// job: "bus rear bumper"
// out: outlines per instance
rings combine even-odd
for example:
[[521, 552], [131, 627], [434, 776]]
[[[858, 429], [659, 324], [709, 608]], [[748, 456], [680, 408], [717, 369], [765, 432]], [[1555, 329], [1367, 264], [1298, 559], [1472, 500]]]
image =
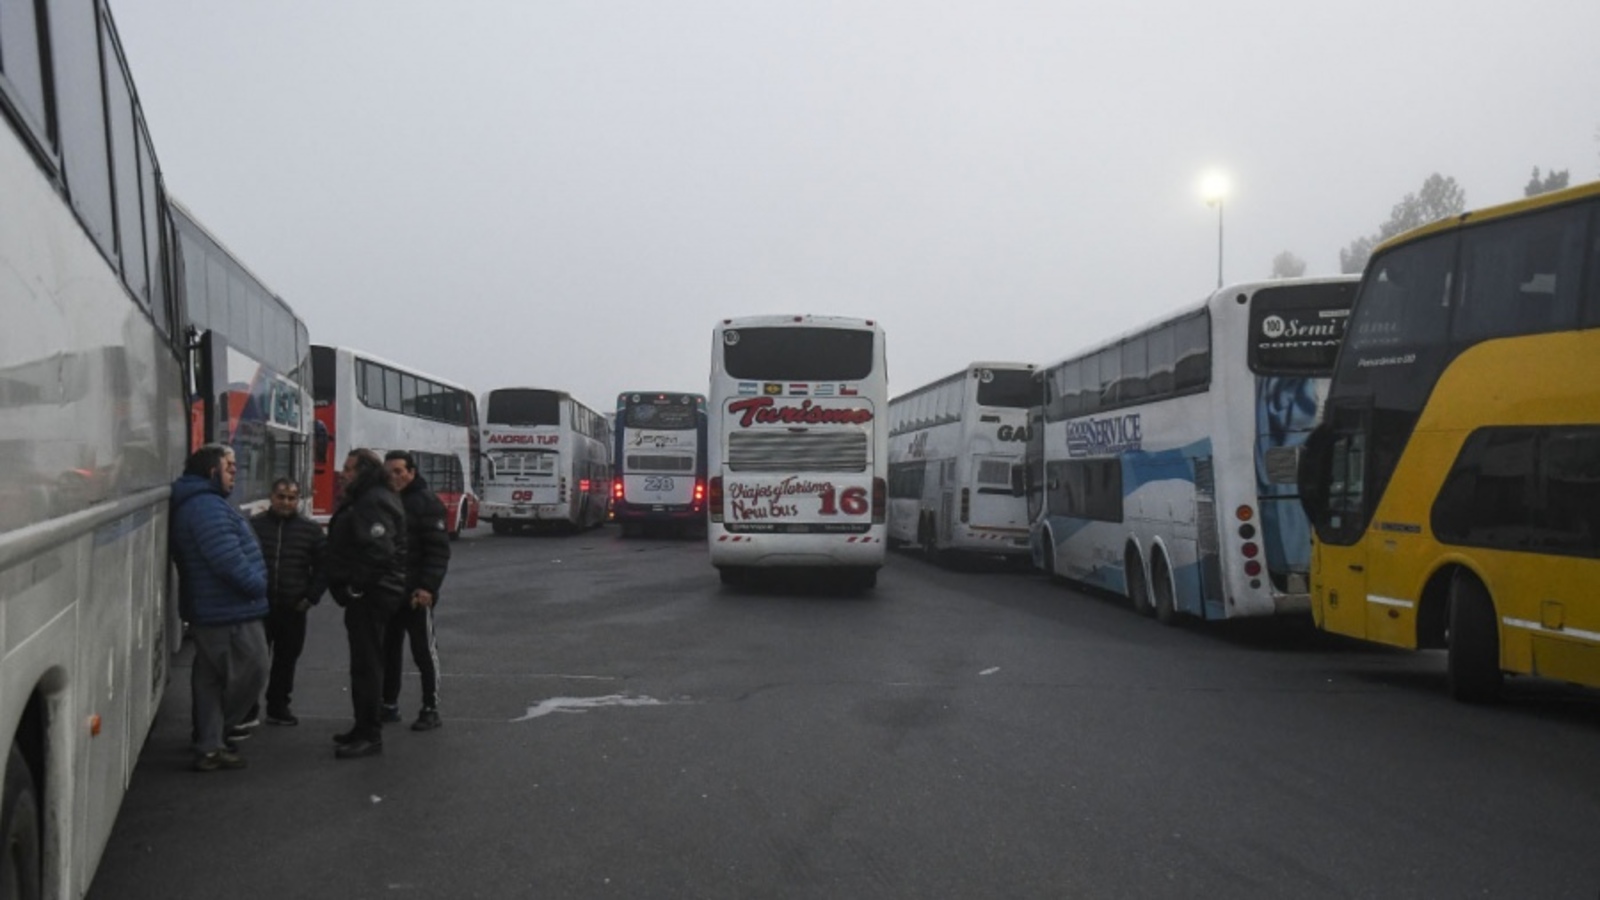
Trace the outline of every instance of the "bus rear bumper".
[[710, 562], [717, 567], [787, 568], [826, 568], [843, 567], [877, 569], [883, 566], [886, 554], [885, 539], [881, 529], [877, 533], [808, 535], [732, 534], [713, 524], [708, 535]]

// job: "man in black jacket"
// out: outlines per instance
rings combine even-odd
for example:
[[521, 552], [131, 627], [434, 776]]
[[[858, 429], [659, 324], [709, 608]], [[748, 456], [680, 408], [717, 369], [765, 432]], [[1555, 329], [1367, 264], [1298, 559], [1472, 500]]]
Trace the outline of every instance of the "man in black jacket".
[[409, 639], [412, 656], [421, 677], [422, 706], [411, 730], [427, 732], [442, 725], [438, 712], [439, 665], [432, 614], [447, 570], [451, 552], [445, 508], [416, 468], [414, 456], [403, 449], [387, 452], [384, 463], [389, 487], [400, 495], [407, 514], [407, 602], [389, 622], [386, 635], [382, 715], [385, 721], [400, 721], [398, 704], [403, 672], [403, 645]]
[[371, 449], [356, 449], [347, 456], [340, 476], [344, 487], [337, 509], [329, 523], [325, 570], [330, 593], [343, 608], [350, 650], [351, 693], [355, 722], [349, 731], [335, 735], [337, 757], [344, 760], [382, 753], [381, 693], [383, 676], [383, 646], [385, 627], [396, 611], [406, 605], [406, 522], [401, 500], [385, 482], [382, 459]]
[[299, 513], [300, 489], [295, 481], [281, 477], [274, 483], [269, 509], [253, 517], [250, 523], [259, 541], [267, 566], [270, 609], [266, 622], [266, 638], [271, 651], [271, 668], [266, 693], [266, 722], [289, 726], [299, 724], [290, 707], [296, 664], [305, 646], [307, 611], [319, 601], [326, 587], [321, 562], [327, 540], [321, 527]]

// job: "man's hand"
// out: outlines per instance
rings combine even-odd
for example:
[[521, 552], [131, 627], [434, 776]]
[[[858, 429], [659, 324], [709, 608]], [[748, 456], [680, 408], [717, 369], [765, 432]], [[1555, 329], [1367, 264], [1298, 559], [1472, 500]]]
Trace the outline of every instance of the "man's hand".
[[302, 598], [297, 601], [294, 608], [296, 612], [304, 613], [310, 609], [312, 605], [311, 601], [307, 598]]
[[411, 598], [411, 606], [414, 608], [421, 608], [432, 607], [434, 600], [434, 596], [431, 592], [420, 588], [413, 591]]

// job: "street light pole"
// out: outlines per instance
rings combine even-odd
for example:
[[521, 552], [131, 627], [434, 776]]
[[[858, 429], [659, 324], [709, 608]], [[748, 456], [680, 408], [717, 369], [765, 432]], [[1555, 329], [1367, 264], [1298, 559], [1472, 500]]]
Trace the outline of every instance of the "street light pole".
[[1218, 249], [1217, 288], [1222, 288], [1224, 281], [1223, 269], [1224, 257], [1224, 200], [1229, 188], [1229, 180], [1226, 175], [1219, 171], [1211, 171], [1204, 176], [1201, 187], [1203, 198], [1208, 206], [1215, 206], [1218, 213]]
[[1223, 285], [1223, 210], [1224, 206], [1223, 198], [1219, 196], [1216, 201], [1216, 205], [1218, 213], [1218, 265], [1217, 286], [1219, 290]]

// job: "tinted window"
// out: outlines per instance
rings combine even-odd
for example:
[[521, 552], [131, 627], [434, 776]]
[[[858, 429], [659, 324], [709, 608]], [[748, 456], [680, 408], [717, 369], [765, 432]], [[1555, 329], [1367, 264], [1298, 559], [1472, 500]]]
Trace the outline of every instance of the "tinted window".
[[525, 426], [560, 425], [561, 396], [558, 392], [547, 390], [521, 389], [491, 391], [488, 399], [486, 421], [494, 425]]
[[318, 403], [330, 403], [335, 400], [336, 390], [335, 365], [336, 355], [333, 348], [318, 345], [311, 348], [312, 371], [312, 392], [314, 401]]
[[96, 4], [79, 2], [51, 4], [52, 49], [62, 152], [67, 185], [74, 208], [84, 220], [90, 234], [107, 257], [115, 254], [114, 220], [112, 200]]
[[1554, 427], [1550, 428], [1487, 428], [1473, 433], [1464, 444], [1433, 508], [1432, 527], [1442, 542], [1518, 551], [1600, 557], [1600, 427]]
[[41, 62], [38, 24], [35, 5], [30, 1], [0, 4], [0, 69], [11, 95], [20, 105], [36, 135], [42, 139], [49, 133], [45, 95], [45, 84]]
[[1173, 341], [1176, 360], [1174, 370], [1174, 389], [1178, 392], [1207, 387], [1210, 382], [1211, 360], [1209, 314], [1203, 312], [1198, 315], [1177, 321], [1173, 326]]
[[1445, 361], [1445, 343], [1451, 299], [1451, 270], [1454, 259], [1454, 236], [1446, 234], [1398, 247], [1373, 260], [1363, 277], [1338, 366], [1335, 396], [1341, 391], [1372, 392], [1373, 407], [1407, 411], [1419, 411]]
[[1456, 343], [1463, 346], [1484, 339], [1575, 327], [1578, 317], [1588, 208], [1567, 208], [1467, 231], [1461, 242], [1461, 301], [1451, 332]]
[[1268, 287], [1256, 292], [1251, 303], [1249, 319], [1249, 366], [1254, 373], [1265, 375], [1298, 375], [1322, 377], [1331, 376], [1346, 328], [1357, 285], [1352, 282]]
[[976, 402], [981, 406], [1022, 409], [1032, 407], [1039, 402], [1033, 372], [1026, 370], [983, 370], [989, 377], [980, 374]]
[[1121, 523], [1123, 516], [1122, 472], [1120, 458], [1050, 462], [1046, 466], [1046, 500], [1050, 514]]
[[697, 425], [696, 407], [692, 402], [688, 403], [666, 401], [656, 402], [651, 401], [633, 402], [629, 401], [625, 411], [625, 422], [628, 427], [664, 430], [681, 430], [692, 429]]
[[138, 176], [138, 155], [130, 90], [112, 41], [104, 41], [105, 57], [107, 112], [113, 159], [113, 181], [116, 209], [119, 254], [125, 283], [137, 298], [148, 303], [148, 286], [144, 240], [145, 231], [141, 207], [141, 192]]
[[843, 381], [862, 380], [872, 373], [875, 332], [863, 329], [843, 329], [804, 327], [757, 327], [727, 330], [723, 332], [724, 369], [730, 377], [750, 379], [772, 379], [814, 381]]

